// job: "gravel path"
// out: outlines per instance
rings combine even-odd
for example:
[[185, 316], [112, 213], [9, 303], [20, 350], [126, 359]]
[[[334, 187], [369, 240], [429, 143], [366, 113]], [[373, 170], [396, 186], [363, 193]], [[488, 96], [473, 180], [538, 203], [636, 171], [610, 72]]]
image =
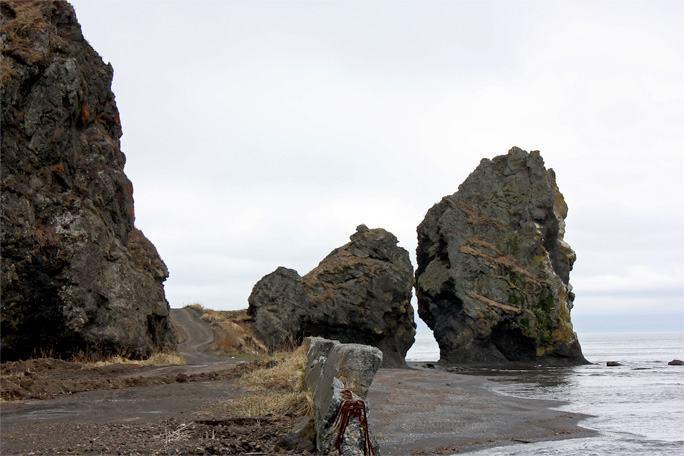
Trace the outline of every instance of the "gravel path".
[[[62, 385], [91, 387], [95, 390], [64, 395], [55, 399], [2, 402], [0, 409], [0, 455], [59, 454], [131, 454], [232, 454], [281, 452], [274, 446], [278, 436], [290, 429], [287, 420], [234, 418], [224, 406], [227, 400], [243, 396], [245, 392], [233, 379], [236, 366], [247, 362], [243, 359], [235, 359], [204, 352], [213, 343], [213, 333], [210, 326], [199, 318], [195, 311], [187, 309], [172, 310], [172, 316], [187, 337], [178, 349], [189, 364], [181, 366], [139, 368], [135, 366], [100, 369], [77, 369], [64, 367], [69, 363], [41, 360], [17, 366], [26, 369], [11, 379], [16, 383], [27, 382], [36, 388], [49, 380]], [[28, 365], [46, 368], [42, 370], [28, 369]]]

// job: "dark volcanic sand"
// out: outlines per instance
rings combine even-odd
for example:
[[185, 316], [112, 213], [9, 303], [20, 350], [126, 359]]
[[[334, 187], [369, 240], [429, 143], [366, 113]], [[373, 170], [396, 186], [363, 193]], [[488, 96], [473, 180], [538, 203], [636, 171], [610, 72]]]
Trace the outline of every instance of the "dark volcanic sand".
[[246, 361], [205, 353], [213, 340], [211, 328], [190, 309], [172, 310], [173, 318], [182, 328], [187, 337], [178, 349], [189, 364], [183, 366], [151, 367], [116, 365], [97, 368], [59, 360], [42, 359], [2, 364], [2, 389], [4, 398], [27, 399], [23, 401], [5, 401], [0, 406], [0, 455], [42, 455], [80, 454], [100, 455], [207, 454], [283, 453], [276, 445], [278, 436], [290, 431], [292, 424], [288, 418], [275, 419], [270, 417], [257, 419], [237, 418], [229, 413], [225, 401], [248, 394], [233, 380], [252, 367]]
[[[33, 360], [27, 376], [22, 366], [3, 365], [3, 380], [9, 379], [28, 394], [26, 401], [6, 401], [0, 404], [0, 454], [105, 454], [286, 454], [276, 446], [277, 436], [290, 431], [293, 422], [286, 418], [240, 419], [230, 415], [224, 404], [226, 400], [248, 394], [233, 379], [246, 365], [236, 368], [241, 361], [204, 353], [211, 341], [207, 325], [186, 309], [174, 312], [174, 318], [189, 336], [179, 348], [190, 364], [183, 366], [141, 368], [133, 366], [113, 366], [97, 369], [82, 369], [54, 360]], [[368, 395], [371, 429], [379, 441], [381, 455], [445, 454], [472, 451], [489, 446], [554, 439], [593, 436], [593, 432], [577, 426], [582, 414], [549, 410], [558, 402], [529, 400], [501, 396], [490, 391], [484, 378], [445, 372], [439, 369], [424, 369], [421, 363], [412, 365], [413, 369], [380, 369]], [[56, 399], [34, 400], [49, 396]], [[3, 391], [9, 385], [3, 381]]]
[[233, 380], [219, 380], [210, 382], [192, 382], [85, 392], [54, 400], [2, 403], [2, 444], [0, 451], [2, 455], [28, 454], [59, 455], [65, 454], [110, 455], [236, 454], [281, 452], [276, 445], [278, 436], [289, 431], [291, 424], [287, 419], [275, 420], [271, 418], [252, 419], [231, 417], [224, 405], [224, 401], [246, 394]]
[[556, 439], [587, 437], [594, 436], [596, 432], [578, 426], [578, 421], [586, 415], [548, 409], [563, 404], [555, 401], [533, 400], [502, 396], [493, 392], [486, 387], [487, 380], [479, 377], [450, 373], [438, 368], [429, 370], [423, 367], [425, 363], [412, 363], [412, 370], [380, 369], [369, 391], [368, 400], [370, 411], [369, 424], [379, 443], [382, 455], [427, 455], [474, 451], [487, 447]]

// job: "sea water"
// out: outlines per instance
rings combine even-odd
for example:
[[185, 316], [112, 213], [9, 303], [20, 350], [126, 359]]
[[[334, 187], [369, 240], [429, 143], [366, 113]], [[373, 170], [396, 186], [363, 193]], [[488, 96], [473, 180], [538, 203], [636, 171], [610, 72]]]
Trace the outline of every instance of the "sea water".
[[[490, 385], [497, 393], [525, 398], [558, 400], [565, 402], [556, 408], [563, 411], [584, 413], [592, 416], [580, 422], [580, 426], [600, 431], [596, 437], [514, 445], [470, 452], [477, 456], [508, 455], [638, 455], [646, 454], [669, 455], [684, 454], [684, 366], [671, 366], [667, 363], [673, 359], [684, 359], [684, 333], [678, 332], [626, 333], [590, 333], [578, 334], [585, 357], [594, 364], [569, 368], [544, 368], [513, 370], [481, 370], [471, 372], [476, 375], [485, 375], [490, 381]], [[410, 361], [425, 361], [439, 359], [439, 350], [432, 337], [420, 335], [406, 358]], [[607, 361], [618, 361], [622, 366], [608, 367]]]

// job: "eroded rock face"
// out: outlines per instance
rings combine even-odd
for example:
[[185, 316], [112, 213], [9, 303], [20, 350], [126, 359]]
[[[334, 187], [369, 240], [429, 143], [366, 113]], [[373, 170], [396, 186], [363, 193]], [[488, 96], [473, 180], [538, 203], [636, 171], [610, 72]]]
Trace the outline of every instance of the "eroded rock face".
[[272, 273], [264, 277], [255, 285], [249, 298], [248, 314], [253, 317], [255, 334], [263, 341], [270, 350], [297, 346], [302, 338], [302, 323], [309, 310], [308, 296], [302, 284], [302, 279], [296, 270], [280, 267]]
[[315, 268], [302, 278], [307, 292], [312, 310], [304, 324], [304, 335], [318, 336], [343, 342], [369, 345], [379, 348], [383, 353], [383, 367], [400, 367], [405, 365], [405, 356], [415, 339], [414, 311], [410, 302], [413, 283], [413, 268], [406, 250], [397, 246], [397, 237], [383, 229], [367, 229], [363, 224], [351, 238], [349, 243], [333, 251]]
[[2, 2], [2, 8], [2, 158], [2, 360], [26, 357], [42, 353], [67, 356], [76, 352], [87, 352], [93, 355], [119, 353], [142, 358], [157, 350], [175, 348], [177, 336], [169, 321], [169, 308], [162, 285], [169, 273], [154, 247], [134, 225], [132, 186], [123, 171], [125, 156], [120, 150], [121, 126], [111, 87], [113, 72], [83, 38], [72, 7], [61, 1], [29, 2]]
[[554, 170], [547, 170], [539, 153], [512, 148], [507, 155], [484, 160], [453, 195], [445, 197], [429, 210], [418, 229], [416, 288], [419, 315], [433, 331], [440, 348], [441, 358], [450, 363], [488, 364], [533, 362], [551, 365], [586, 363], [570, 319], [574, 296], [569, 283], [569, 273], [575, 260], [575, 253], [563, 239], [567, 206], [556, 184]]
[[371, 345], [383, 351], [383, 367], [404, 367], [406, 353], [414, 342], [415, 326], [411, 302], [413, 279], [413, 270], [407, 251], [398, 246], [396, 237], [383, 229], [369, 229], [361, 224], [348, 244], [334, 250], [315, 268], [301, 279], [294, 271], [281, 268], [261, 280], [255, 287], [249, 299], [249, 311], [255, 322], [255, 331], [273, 346], [300, 342], [305, 336], [318, 336], [343, 342]]

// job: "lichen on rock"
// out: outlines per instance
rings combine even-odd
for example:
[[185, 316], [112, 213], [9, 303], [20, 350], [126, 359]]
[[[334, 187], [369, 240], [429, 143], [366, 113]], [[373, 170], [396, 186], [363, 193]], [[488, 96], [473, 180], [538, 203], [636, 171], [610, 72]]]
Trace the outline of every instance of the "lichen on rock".
[[113, 71], [84, 39], [72, 7], [64, 1], [3, 1], [2, 6], [2, 146], [2, 360], [46, 354], [64, 356], [84, 351], [92, 356], [115, 354], [144, 358], [155, 351], [175, 348], [177, 336], [169, 320], [169, 307], [164, 295], [163, 284], [169, 273], [154, 247], [134, 225], [133, 188], [124, 171], [125, 157], [120, 148], [121, 126], [111, 86]]
[[451, 363], [486, 364], [509, 363], [574, 364], [586, 362], [570, 320], [574, 297], [569, 278], [576, 254], [563, 239], [567, 206], [556, 184], [554, 170], [546, 169], [540, 153], [512, 148], [507, 155], [483, 160], [454, 195], [445, 197], [430, 209], [418, 229], [416, 288], [419, 315], [433, 331], [440, 348], [441, 360]]

